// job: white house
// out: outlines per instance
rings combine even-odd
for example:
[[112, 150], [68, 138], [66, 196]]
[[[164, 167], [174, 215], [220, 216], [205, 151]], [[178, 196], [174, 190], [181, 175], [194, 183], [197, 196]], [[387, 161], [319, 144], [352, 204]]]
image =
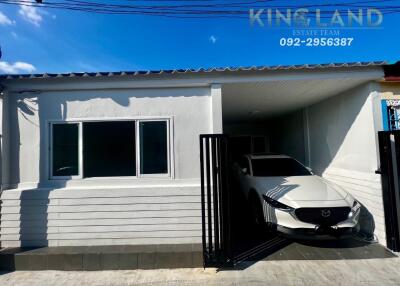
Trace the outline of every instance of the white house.
[[384, 84], [384, 62], [316, 65], [136, 72], [5, 75], [0, 76], [2, 109], [1, 164], [2, 168], [1, 243], [2, 247], [21, 246], [51, 246], [201, 243], [199, 134], [224, 133], [234, 136], [249, 135], [251, 149], [261, 145], [265, 150], [289, 154], [311, 167], [315, 172], [343, 186], [364, 204], [373, 217], [374, 231], [380, 242], [385, 244], [385, 227], [380, 176], [374, 172], [379, 168], [377, 132], [384, 129], [381, 100], [390, 93], [392, 86]]

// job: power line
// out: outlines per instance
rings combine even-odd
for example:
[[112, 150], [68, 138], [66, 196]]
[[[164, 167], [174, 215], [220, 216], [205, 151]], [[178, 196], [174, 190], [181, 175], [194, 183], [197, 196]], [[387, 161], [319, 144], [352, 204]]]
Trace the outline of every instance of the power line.
[[[310, 8], [309, 14], [312, 15], [317, 12], [311, 8], [325, 8], [321, 12], [321, 17], [328, 17], [337, 10], [340, 12], [347, 12], [347, 9], [378, 8], [384, 14], [391, 14], [400, 12], [400, 5], [387, 5], [383, 3], [392, 2], [400, 2], [397, 0], [378, 0], [351, 1], [343, 3], [326, 3], [279, 5], [277, 0], [250, 0], [246, 1], [242, 0], [231, 1], [217, 0], [165, 0], [153, 1], [133, 0], [115, 1], [111, 4], [103, 1], [67, 0], [44, 0], [42, 4], [40, 0], [8, 0], [0, 0], [0, 4], [57, 9], [90, 13], [105, 14], [132, 15], [142, 15], [181, 18], [248, 18], [249, 8], [258, 9], [287, 9]], [[370, 5], [374, 3], [379, 3], [379, 5]]]

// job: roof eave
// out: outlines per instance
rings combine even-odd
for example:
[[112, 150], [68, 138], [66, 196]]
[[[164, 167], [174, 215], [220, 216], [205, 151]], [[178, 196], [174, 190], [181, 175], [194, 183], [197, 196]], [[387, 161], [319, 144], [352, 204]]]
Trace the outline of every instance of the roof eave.
[[373, 61], [369, 62], [361, 62], [339, 63], [317, 64], [291, 65], [263, 66], [237, 67], [210, 68], [206, 69], [202, 68], [196, 69], [155, 70], [139, 71], [129, 71], [107, 72], [88, 72], [58, 73], [30, 74], [8, 74], [0, 75], [0, 79], [6, 80], [25, 79], [64, 78], [72, 78], [103, 77], [114, 77], [139, 76], [162, 75], [196, 74], [223, 73], [256, 72], [284, 70], [312, 70], [334, 68], [344, 68], [367, 67], [381, 67], [390, 66], [384, 61]]

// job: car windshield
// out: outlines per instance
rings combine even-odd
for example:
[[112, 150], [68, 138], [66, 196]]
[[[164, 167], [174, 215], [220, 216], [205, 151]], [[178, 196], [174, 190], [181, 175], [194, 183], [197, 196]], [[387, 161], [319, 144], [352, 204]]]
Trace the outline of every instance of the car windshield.
[[311, 175], [311, 172], [305, 168], [305, 167], [295, 160], [291, 158], [262, 158], [258, 159], [252, 159], [253, 176], [306, 176]]

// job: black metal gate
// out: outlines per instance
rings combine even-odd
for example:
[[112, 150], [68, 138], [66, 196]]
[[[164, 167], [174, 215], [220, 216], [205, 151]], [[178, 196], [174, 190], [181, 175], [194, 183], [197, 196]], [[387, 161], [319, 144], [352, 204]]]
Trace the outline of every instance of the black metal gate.
[[230, 213], [230, 196], [228, 182], [229, 171], [228, 166], [228, 136], [220, 134], [205, 134], [200, 136], [200, 153], [201, 175], [201, 197], [202, 219], [202, 239], [203, 247], [204, 267], [213, 266], [229, 266], [233, 264], [231, 244]]
[[399, 170], [400, 160], [400, 131], [382, 131], [378, 133], [379, 141], [380, 163], [380, 168], [379, 172], [381, 176], [385, 218], [387, 245], [388, 248], [396, 252], [400, 251], [400, 188], [399, 190], [400, 182]]

